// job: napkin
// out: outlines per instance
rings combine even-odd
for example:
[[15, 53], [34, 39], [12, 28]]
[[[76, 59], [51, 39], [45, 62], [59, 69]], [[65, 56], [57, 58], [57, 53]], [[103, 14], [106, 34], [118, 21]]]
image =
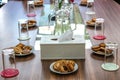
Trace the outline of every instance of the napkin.
[[69, 30], [67, 31], [61, 35], [58, 39], [59, 42], [67, 41], [72, 40], [73, 35], [73, 31], [71, 30]]

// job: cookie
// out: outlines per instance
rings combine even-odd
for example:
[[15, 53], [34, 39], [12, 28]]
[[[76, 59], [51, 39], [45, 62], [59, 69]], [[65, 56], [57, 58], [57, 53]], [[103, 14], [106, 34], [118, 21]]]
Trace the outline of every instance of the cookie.
[[105, 43], [100, 43], [99, 46], [101, 47], [105, 47], [106, 46]]

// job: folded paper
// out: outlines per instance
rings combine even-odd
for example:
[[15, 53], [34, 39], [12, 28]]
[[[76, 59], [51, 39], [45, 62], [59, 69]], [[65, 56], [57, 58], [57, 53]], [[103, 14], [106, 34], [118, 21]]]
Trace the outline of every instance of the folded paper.
[[73, 31], [71, 30], [69, 30], [67, 31], [61, 35], [58, 39], [59, 42], [67, 41], [72, 40], [73, 35]]

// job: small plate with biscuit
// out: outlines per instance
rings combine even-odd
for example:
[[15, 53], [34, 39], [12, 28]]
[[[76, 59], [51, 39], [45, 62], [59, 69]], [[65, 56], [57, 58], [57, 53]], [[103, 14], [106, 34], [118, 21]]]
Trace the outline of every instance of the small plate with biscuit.
[[41, 1], [34, 1], [34, 5], [37, 7], [38, 6], [42, 6], [43, 4], [43, 0], [39, 0]]
[[35, 21], [37, 20], [28, 20], [28, 27], [31, 27], [35, 26], [37, 22]]
[[81, 0], [80, 5], [83, 6], [87, 6], [87, 0]]
[[92, 18], [91, 20], [86, 21], [86, 25], [89, 26], [95, 26], [95, 24], [96, 18]]
[[96, 18], [93, 18], [91, 19], [87, 21], [86, 20], [86, 25], [88, 26], [95, 27], [93, 26], [100, 27], [101, 25], [101, 23], [97, 23], [96, 25]]
[[15, 56], [26, 56], [32, 54], [33, 47], [31, 46], [25, 45], [21, 43], [18, 44], [13, 48], [15, 53]]
[[[37, 23], [36, 20], [29, 20], [27, 21], [28, 25], [28, 29], [30, 27], [36, 26]], [[26, 28], [26, 24], [22, 24], [22, 28]]]
[[78, 70], [78, 65], [72, 60], [60, 60], [56, 61], [52, 63], [51, 62], [50, 69], [51, 71], [58, 74], [68, 74], [73, 73]]
[[[105, 43], [101, 43], [97, 45], [93, 45], [91, 48], [94, 53], [100, 55], [105, 55], [105, 47], [106, 47]], [[106, 56], [110, 56], [113, 55], [113, 50], [109, 49], [106, 49]]]

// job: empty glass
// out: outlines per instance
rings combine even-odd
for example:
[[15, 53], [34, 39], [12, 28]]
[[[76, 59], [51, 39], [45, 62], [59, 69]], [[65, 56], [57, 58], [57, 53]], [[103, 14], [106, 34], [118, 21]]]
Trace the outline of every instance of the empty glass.
[[16, 64], [14, 50], [12, 49], [5, 49], [3, 50], [2, 51], [2, 55], [1, 53], [2, 59], [3, 69], [1, 73], [1, 76], [7, 78], [14, 77], [18, 75], [19, 73], [18, 69], [16, 69]]
[[87, 9], [86, 14], [90, 15], [95, 14], [94, 5], [94, 0], [87, 0]]
[[85, 18], [85, 24], [88, 26], [95, 26], [96, 16], [96, 14], [90, 14], [86, 13]]
[[85, 24], [87, 24], [89, 26], [95, 26], [96, 12], [95, 14], [94, 5], [94, 0], [87, 0], [87, 9], [85, 15]]
[[21, 19], [19, 20], [18, 21], [18, 26], [19, 38], [17, 39], [22, 40], [26, 40], [30, 39], [28, 29], [28, 21], [25, 19]]
[[104, 24], [104, 19], [102, 18], [97, 18], [95, 24], [95, 29], [94, 34], [96, 34], [92, 37], [97, 40], [102, 40], [106, 39], [106, 38], [104, 34], [104, 29], [105, 31]]
[[34, 1], [27, 1], [27, 16], [30, 17], [35, 17], [36, 16], [35, 11]]
[[[111, 71], [115, 71], [119, 69], [118, 60], [118, 44], [116, 43], [108, 42], [107, 44], [106, 42], [105, 55], [104, 62], [101, 66], [104, 70]], [[111, 57], [106, 56], [110, 54], [114, 55]]]

